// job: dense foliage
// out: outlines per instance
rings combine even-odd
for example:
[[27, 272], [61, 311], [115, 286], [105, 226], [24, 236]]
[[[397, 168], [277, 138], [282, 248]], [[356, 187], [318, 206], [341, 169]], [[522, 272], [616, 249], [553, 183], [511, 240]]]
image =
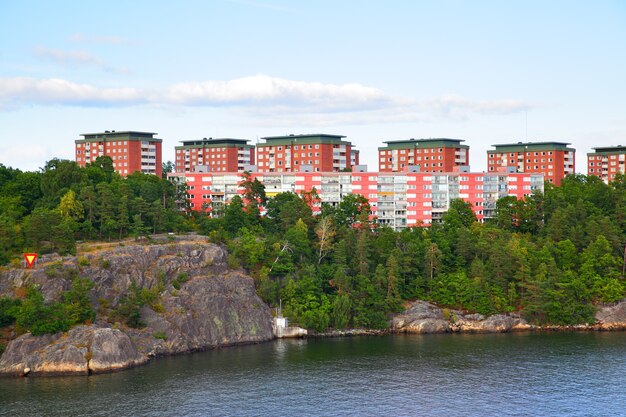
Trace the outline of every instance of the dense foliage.
[[61, 301], [46, 303], [41, 292], [34, 287], [28, 287], [24, 299], [14, 299], [7, 297], [0, 298], [0, 328], [14, 323], [20, 332], [29, 331], [34, 335], [38, 335], [69, 330], [73, 325], [92, 322], [96, 317], [87, 294], [94, 284], [89, 279], [75, 277], [71, 289], [63, 293]]
[[[23, 172], [0, 165], [0, 264], [25, 251], [74, 253], [76, 239], [111, 239], [165, 231], [197, 231], [230, 248], [229, 265], [244, 268], [255, 278], [260, 296], [272, 306], [282, 304], [284, 314], [301, 326], [316, 329], [356, 327], [385, 328], [389, 313], [400, 310], [405, 300], [418, 298], [486, 314], [518, 310], [534, 323], [570, 324], [592, 322], [596, 303], [617, 301], [626, 295], [623, 273], [623, 257], [626, 240], [626, 178], [621, 176], [608, 186], [597, 178], [578, 175], [567, 177], [559, 188], [546, 184], [545, 194], [533, 196], [524, 201], [506, 197], [497, 202], [497, 217], [488, 223], [478, 223], [469, 205], [461, 200], [453, 201], [441, 224], [425, 228], [411, 228], [398, 232], [372, 224], [368, 219], [370, 208], [366, 199], [358, 195], [349, 196], [336, 206], [323, 205], [321, 215], [313, 216], [311, 206], [318, 198], [315, 192], [302, 194], [282, 193], [268, 198], [261, 182], [242, 176], [243, 194], [221, 210], [219, 219], [197, 213], [181, 214], [176, 207], [177, 190], [170, 182], [148, 175], [134, 174], [124, 179], [115, 174], [107, 157], [83, 169], [71, 161], [52, 160], [39, 172]], [[58, 307], [43, 304], [33, 289], [21, 303], [22, 316], [6, 313], [17, 309], [6, 300], [0, 302], [0, 325], [13, 319], [21, 327], [45, 331], [46, 322], [37, 327], [24, 316], [59, 318]], [[158, 307], [158, 296], [135, 287], [120, 304], [117, 317], [131, 326], [141, 326], [139, 310], [146, 303]], [[86, 319], [75, 311], [70, 322]]]
[[57, 252], [61, 254], [74, 253], [76, 240], [121, 238], [131, 235], [135, 236], [169, 230], [190, 230], [184, 218], [176, 210], [176, 189], [169, 181], [145, 174], [135, 173], [124, 179], [114, 172], [110, 157], [98, 157], [94, 163], [82, 168], [72, 161], [52, 159], [38, 172], [25, 172], [0, 165], [0, 265], [8, 262], [11, 257], [26, 251], [42, 253]]
[[477, 222], [470, 206], [461, 200], [453, 201], [442, 222], [429, 228], [412, 228], [397, 232], [385, 227], [375, 227], [367, 221], [369, 206], [363, 196], [351, 195], [335, 207], [323, 206], [321, 215], [314, 217], [307, 202], [312, 198], [289, 193], [278, 194], [267, 202], [267, 215], [263, 217], [243, 199], [235, 199], [219, 219], [198, 218], [200, 229], [216, 240], [227, 244], [234, 259], [257, 279], [259, 293], [271, 305], [282, 303], [285, 314], [300, 325], [318, 330], [356, 326], [384, 328], [389, 313], [401, 309], [403, 300], [418, 298], [486, 314], [519, 311], [532, 322], [558, 324], [592, 323], [596, 304], [615, 302], [626, 296], [626, 283], [623, 276], [623, 257], [626, 240], [626, 178], [622, 176], [608, 186], [594, 176], [577, 175], [566, 178], [559, 188], [547, 184], [545, 194], [533, 196], [524, 201], [508, 198], [499, 200], [496, 218], [486, 223]]

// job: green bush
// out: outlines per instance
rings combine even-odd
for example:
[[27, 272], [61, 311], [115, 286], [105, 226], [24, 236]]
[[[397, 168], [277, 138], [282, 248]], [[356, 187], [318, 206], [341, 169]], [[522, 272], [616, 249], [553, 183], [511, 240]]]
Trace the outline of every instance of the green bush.
[[49, 264], [44, 268], [44, 272], [48, 277], [52, 278], [61, 276], [63, 272], [63, 263], [60, 261], [56, 261]]
[[87, 267], [91, 265], [91, 264], [90, 260], [86, 257], [84, 256], [80, 256], [77, 261], [79, 266], [83, 267]]
[[172, 282], [173, 287], [177, 290], [181, 290], [180, 289], [182, 285], [183, 284], [188, 281], [188, 275], [186, 272], [182, 272], [178, 274], [178, 276]]
[[92, 282], [84, 278], [74, 278], [71, 289], [63, 293], [62, 301], [46, 304], [40, 291], [34, 287], [28, 288], [25, 299], [11, 309], [18, 331], [29, 331], [34, 335], [38, 335], [68, 330], [74, 325], [82, 323], [89, 323], [95, 319], [95, 315], [88, 297], [88, 292], [93, 286]]
[[156, 312], [164, 312], [164, 307], [159, 303], [160, 295], [160, 286], [156, 286], [152, 288], [140, 288], [133, 282], [130, 287], [128, 294], [121, 298], [117, 308], [113, 315], [130, 327], [137, 328], [145, 327], [145, 323], [141, 320], [141, 310], [143, 306], [148, 305]]
[[0, 297], [0, 328], [8, 326], [14, 323], [16, 319], [15, 315], [17, 309], [21, 304], [21, 300], [8, 297]]
[[153, 333], [153, 337], [166, 341], [168, 338], [165, 332], [161, 331], [158, 331]]

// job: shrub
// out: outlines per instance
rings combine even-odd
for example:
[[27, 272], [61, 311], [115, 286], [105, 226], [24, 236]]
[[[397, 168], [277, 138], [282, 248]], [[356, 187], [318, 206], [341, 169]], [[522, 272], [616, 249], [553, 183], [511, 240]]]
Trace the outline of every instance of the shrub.
[[182, 272], [178, 274], [178, 276], [172, 282], [173, 287], [177, 290], [181, 290], [180, 289], [182, 285], [183, 284], [188, 281], [188, 275], [186, 272]]
[[69, 330], [73, 325], [93, 321], [96, 317], [87, 294], [93, 285], [90, 280], [83, 278], [74, 278], [71, 289], [63, 293], [62, 302], [55, 302], [45, 305], [43, 296], [39, 290], [34, 287], [28, 288], [26, 298], [14, 310], [15, 323], [19, 331], [29, 331], [34, 335], [38, 335]]
[[0, 297], [0, 328], [5, 327], [14, 323], [16, 318], [15, 316], [16, 310], [21, 304], [21, 300], [8, 297]]
[[165, 332], [161, 331], [158, 331], [153, 333], [153, 337], [166, 341], [168, 338]]
[[164, 307], [159, 303], [160, 293], [159, 285], [149, 289], [145, 288], [138, 288], [134, 281], [129, 288], [129, 293], [122, 297], [113, 315], [130, 327], [136, 328], [140, 328], [145, 326], [141, 319], [141, 308], [147, 304], [156, 312], [164, 312]]
[[56, 261], [49, 264], [44, 268], [44, 272], [48, 277], [52, 278], [61, 276], [61, 275], [63, 271], [63, 265], [61, 261]]
[[104, 269], [109, 269], [110, 267], [110, 261], [107, 259], [102, 259], [101, 262], [101, 267]]
[[90, 261], [87, 257], [83, 256], [79, 256], [77, 261], [79, 266], [83, 267], [87, 267], [90, 266], [91, 262]]

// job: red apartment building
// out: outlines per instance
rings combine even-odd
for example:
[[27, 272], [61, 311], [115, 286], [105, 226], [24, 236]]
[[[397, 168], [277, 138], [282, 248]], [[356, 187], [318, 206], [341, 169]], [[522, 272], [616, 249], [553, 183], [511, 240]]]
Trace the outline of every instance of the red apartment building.
[[463, 140], [456, 139], [438, 138], [436, 139], [416, 139], [392, 141], [386, 141], [387, 146], [378, 148], [379, 172], [401, 172], [406, 170], [410, 166], [419, 165], [421, 172], [449, 172], [453, 171], [455, 166], [469, 166], [469, 146], [460, 144]]
[[194, 172], [197, 165], [208, 166], [210, 171], [219, 172], [242, 172], [246, 166], [254, 164], [255, 158], [255, 150], [254, 146], [248, 144], [249, 140], [228, 138], [205, 138], [200, 140], [181, 141], [182, 145], [175, 147], [175, 168], [176, 172]]
[[[377, 223], [399, 230], [408, 227], [426, 225], [441, 221], [443, 215], [448, 209], [453, 199], [460, 198], [470, 203], [479, 221], [495, 217], [496, 200], [506, 196], [514, 196], [519, 199], [524, 198], [537, 191], [543, 191], [544, 178], [542, 174], [516, 173], [474, 173], [458, 171], [443, 173], [430, 173], [409, 171], [400, 173], [366, 172], [295, 172], [271, 173], [251, 172], [252, 177], [264, 183], [268, 198], [282, 192], [294, 192], [299, 194], [316, 190], [321, 201], [312, 207], [314, 214], [320, 213], [320, 203], [336, 205], [348, 194], [359, 194], [366, 197], [371, 207], [371, 219], [376, 219]], [[243, 179], [239, 173], [169, 173], [169, 178], [185, 186], [191, 210], [203, 211], [210, 215], [223, 212], [223, 205], [229, 203], [233, 196], [244, 193], [240, 185]]]
[[359, 165], [359, 153], [352, 146], [351, 142], [342, 140], [346, 136], [322, 134], [305, 134], [301, 135], [278, 136], [261, 138], [266, 142], [257, 144], [257, 167], [259, 172], [299, 172], [305, 170], [315, 172], [336, 172], [352, 168], [352, 165]]
[[75, 140], [75, 156], [77, 164], [84, 167], [87, 163], [93, 163], [98, 156], [108, 156], [112, 159], [115, 170], [122, 176], [126, 176], [137, 171], [162, 177], [162, 140], [154, 137], [157, 133], [130, 131], [106, 131], [102, 133], [93, 133], [81, 134], [85, 139]]
[[612, 147], [601, 147], [591, 148], [595, 151], [587, 154], [587, 169], [588, 175], [594, 175], [599, 177], [606, 183], [613, 181], [618, 173], [625, 174], [626, 154], [626, 148], [619, 145]]
[[530, 142], [528, 143], [518, 142], [519, 143], [491, 145], [496, 149], [487, 151], [488, 163], [488, 172], [501, 172], [505, 171], [507, 167], [512, 167], [516, 172], [535, 173], [540, 173], [544, 175], [546, 181], [559, 185], [564, 177], [569, 174], [574, 174], [575, 170], [575, 149], [567, 147], [571, 143], [555, 142]]

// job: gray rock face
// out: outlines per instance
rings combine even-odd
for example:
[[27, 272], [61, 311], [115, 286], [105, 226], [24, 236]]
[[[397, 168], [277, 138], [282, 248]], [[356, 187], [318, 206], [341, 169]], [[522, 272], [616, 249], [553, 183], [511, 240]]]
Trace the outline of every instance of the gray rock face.
[[414, 301], [405, 312], [396, 316], [392, 319], [391, 327], [394, 331], [410, 333], [444, 333], [449, 332], [492, 333], [505, 332], [530, 328], [526, 321], [514, 314], [500, 314], [492, 316], [486, 318], [479, 314], [466, 314], [457, 310], [442, 309], [433, 304], [423, 301]]
[[[97, 325], [77, 326], [64, 334], [33, 336], [28, 333], [11, 341], [0, 359], [0, 374], [22, 375], [25, 368], [30, 368], [30, 374], [82, 374], [119, 370], [147, 362], [150, 357], [169, 354], [175, 354], [233, 344], [262, 342], [273, 338], [271, 311], [255, 293], [253, 280], [239, 271], [229, 270], [226, 264], [227, 255], [223, 248], [199, 239], [192, 241], [143, 246], [139, 245], [116, 247], [86, 254], [80, 257], [43, 257], [32, 270], [17, 269], [0, 272], [0, 295], [12, 295], [16, 288], [32, 284], [38, 285], [47, 300], [57, 300], [62, 291], [70, 288], [72, 275], [90, 278], [95, 284], [89, 296], [98, 315]], [[128, 292], [133, 282], [140, 288], [160, 288], [158, 313], [147, 305], [142, 308], [142, 321], [147, 325], [139, 330], [108, 322], [119, 302]]]
[[0, 369], [4, 374], [17, 375], [23, 375], [26, 368], [30, 368], [30, 374], [87, 374], [122, 369], [141, 364], [147, 362], [147, 357], [139, 354], [128, 335], [116, 329], [82, 325], [75, 327], [65, 334], [33, 336], [28, 333], [19, 337], [11, 342], [0, 359]]
[[626, 329], [626, 298], [614, 305], [602, 306], [597, 310], [595, 317], [597, 321], [597, 327], [601, 330], [619, 330]]

